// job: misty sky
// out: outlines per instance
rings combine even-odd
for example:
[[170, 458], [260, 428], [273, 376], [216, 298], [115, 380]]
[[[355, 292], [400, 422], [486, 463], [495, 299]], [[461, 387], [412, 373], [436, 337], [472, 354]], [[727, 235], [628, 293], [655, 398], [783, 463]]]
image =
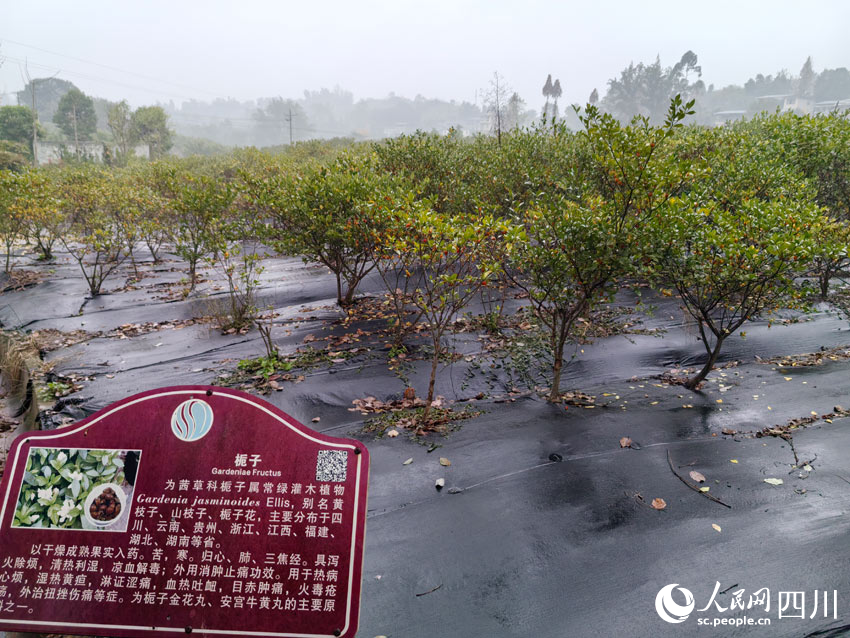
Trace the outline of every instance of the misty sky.
[[0, 71], [0, 93], [21, 89], [20, 61], [27, 57], [33, 77], [58, 74], [91, 94], [117, 100], [125, 97], [134, 105], [231, 96], [242, 100], [266, 96], [301, 97], [303, 90], [340, 85], [361, 98], [396, 94], [472, 101], [497, 69], [531, 107], [540, 110], [542, 86], [548, 72], [561, 79], [565, 102], [585, 102], [594, 86], [604, 95], [606, 82], [632, 61], [651, 62], [658, 53], [665, 67], [674, 64], [688, 48], [698, 54], [706, 84], [742, 83], [758, 72], [768, 74], [784, 68], [796, 74], [809, 54], [816, 70], [850, 65], [850, 2], [839, 0], [802, 2], [798, 0], [685, 2], [649, 1], [546, 2], [537, 0], [511, 2], [499, 0], [355, 1], [164, 0], [43, 2], [0, 0], [0, 51], [7, 59]]

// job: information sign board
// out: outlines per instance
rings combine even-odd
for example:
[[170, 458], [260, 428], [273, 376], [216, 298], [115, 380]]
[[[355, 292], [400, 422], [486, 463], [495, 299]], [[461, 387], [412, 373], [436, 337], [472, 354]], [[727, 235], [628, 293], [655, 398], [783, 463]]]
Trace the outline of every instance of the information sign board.
[[20, 435], [10, 450], [0, 491], [0, 630], [137, 637], [194, 633], [205, 636], [306, 637], [354, 636], [357, 628], [364, 540], [369, 459], [366, 447], [360, 441], [331, 437], [311, 430], [268, 403], [243, 392], [215, 387], [183, 386], [150, 391], [113, 404], [81, 422], [62, 429]]

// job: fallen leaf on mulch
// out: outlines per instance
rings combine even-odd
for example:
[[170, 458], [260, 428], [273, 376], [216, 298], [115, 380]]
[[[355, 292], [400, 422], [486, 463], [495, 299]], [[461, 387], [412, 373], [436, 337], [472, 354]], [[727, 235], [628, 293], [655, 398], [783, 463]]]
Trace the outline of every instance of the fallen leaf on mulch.
[[[408, 399], [389, 401], [382, 401], [373, 396], [369, 396], [364, 398], [351, 400], [355, 407], [347, 409], [350, 411], [359, 411], [364, 414], [369, 413], [394, 412], [424, 406], [426, 401], [420, 398], [416, 397], [412, 400]], [[444, 397], [438, 396], [432, 403], [432, 408], [441, 408], [445, 406]]]
[[788, 440], [791, 435], [791, 431], [800, 427], [804, 427], [821, 420], [831, 424], [833, 418], [844, 417], [850, 415], [850, 412], [839, 405], [833, 407], [833, 412], [820, 415], [813, 411], [810, 416], [792, 419], [783, 425], [776, 425], [772, 427], [766, 427], [755, 433], [756, 438], [767, 436], [779, 437]]
[[657, 510], [662, 510], [666, 508], [667, 504], [663, 499], [659, 498], [654, 498], [651, 503], [651, 507]]
[[705, 482], [705, 476], [700, 473], [701, 472], [695, 471], [690, 471], [689, 474], [691, 478], [695, 481], [699, 483]]
[[22, 290], [29, 287], [37, 285], [43, 278], [42, 274], [37, 271], [20, 269], [16, 269], [9, 273], [4, 283], [0, 293], [16, 290]]
[[440, 465], [445, 466], [451, 466], [451, 461], [448, 459], [444, 457], [440, 457], [439, 461]]
[[563, 397], [565, 404], [580, 407], [590, 408], [595, 407], [595, 397], [579, 391], [571, 391], [564, 394]]
[[712, 528], [716, 530], [717, 532], [721, 532], [721, 528], [720, 526], [716, 524], [712, 524]]
[[[169, 320], [161, 322], [128, 323], [121, 325], [105, 334], [106, 337], [122, 339], [126, 339], [168, 329], [175, 330], [180, 330], [188, 326], [204, 323], [206, 318], [195, 318], [197, 319], [175, 320]], [[236, 334], [235, 328], [230, 334]]]
[[80, 329], [69, 332], [64, 332], [54, 329], [45, 329], [36, 331], [30, 335], [35, 345], [40, 351], [48, 352], [62, 348], [66, 348], [92, 339], [103, 334], [99, 332], [90, 332]]
[[783, 479], [775, 478], [768, 478], [764, 479], [764, 482], [776, 486], [781, 485], [784, 483]]
[[626, 448], [631, 447], [632, 443], [632, 440], [628, 437], [622, 437], [620, 440], [620, 444], [621, 448]]
[[770, 359], [757, 359], [760, 363], [767, 364], [774, 364], [783, 367], [803, 367], [820, 365], [828, 361], [838, 361], [850, 358], [850, 350], [845, 346], [838, 347], [813, 353], [786, 356]]

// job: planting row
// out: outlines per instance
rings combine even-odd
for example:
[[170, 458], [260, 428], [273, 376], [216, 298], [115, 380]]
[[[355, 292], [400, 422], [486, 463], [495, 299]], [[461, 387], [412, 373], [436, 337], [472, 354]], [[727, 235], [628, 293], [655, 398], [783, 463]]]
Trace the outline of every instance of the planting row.
[[272, 356], [275, 343], [253, 298], [266, 254], [296, 255], [324, 265], [336, 276], [338, 304], [351, 306], [362, 278], [375, 271], [384, 281], [396, 315], [393, 324], [398, 346], [416, 321], [426, 322], [434, 350], [425, 419], [434, 396], [434, 384], [446, 330], [481, 288], [492, 288], [495, 300], [508, 289], [525, 291], [536, 318], [547, 331], [552, 357], [550, 400], [558, 400], [564, 350], [578, 321], [610, 298], [626, 280], [676, 290], [706, 346], [706, 366], [686, 383], [696, 388], [711, 368], [724, 342], [749, 320], [771, 309], [796, 305], [814, 292], [826, 297], [831, 281], [846, 269], [850, 205], [850, 121], [842, 114], [812, 117], [778, 114], [715, 129], [685, 125], [693, 104], [673, 99], [665, 123], [655, 127], [640, 117], [625, 125], [590, 106], [581, 115], [583, 131], [548, 125], [501, 135], [501, 139], [420, 134], [343, 150], [332, 160], [296, 162], [246, 149], [220, 159], [161, 160], [112, 170], [85, 164], [0, 174], [0, 238], [4, 242], [6, 271], [14, 267], [15, 247], [25, 240], [46, 260], [60, 243], [79, 265], [92, 296], [99, 294], [105, 278], [143, 246], [157, 260], [165, 245], [187, 263], [187, 288], [195, 286], [199, 263], [213, 264], [226, 276], [230, 293], [229, 320], [235, 327], [257, 322]]

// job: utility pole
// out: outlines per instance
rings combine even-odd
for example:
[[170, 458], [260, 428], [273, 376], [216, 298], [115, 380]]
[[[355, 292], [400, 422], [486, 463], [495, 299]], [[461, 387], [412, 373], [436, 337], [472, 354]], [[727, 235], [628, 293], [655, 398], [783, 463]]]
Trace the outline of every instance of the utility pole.
[[33, 162], [34, 167], [38, 167], [37, 125], [38, 127], [38, 113], [36, 107], [36, 82], [31, 78], [26, 61], [25, 64], [25, 72], [27, 80], [30, 86], [33, 117], [33, 135], [32, 140]]
[[79, 142], [77, 128], [77, 124], [76, 103], [72, 103], [72, 108], [73, 122], [75, 145], [75, 150], [78, 161], [80, 158]]
[[501, 135], [502, 131], [501, 114], [501, 105], [500, 100], [501, 98], [498, 72], [494, 72], [495, 86], [495, 95], [496, 117], [497, 136], [499, 149], [501, 147]]
[[[34, 167], [38, 167], [38, 148], [37, 141], [38, 113], [36, 107], [36, 81], [30, 80], [31, 97], [33, 116], [33, 161]], [[29, 79], [29, 73], [27, 69], [27, 76]]]
[[288, 112], [288, 114], [285, 119], [289, 124], [289, 143], [290, 147], [293, 143], [292, 130], [292, 110], [290, 105]]
[[[0, 94], [0, 105], [2, 105], [2, 97], [6, 92], [6, 87], [4, 83], [2, 94]], [[2, 67], [5, 61], [5, 57], [1, 55], [0, 56], [0, 67]]]
[[38, 113], [36, 103], [36, 85], [39, 80], [47, 80], [55, 78], [58, 74], [58, 72], [49, 78], [43, 78], [35, 79], [31, 78], [26, 61], [25, 62], [25, 73], [27, 81], [30, 85], [33, 116], [33, 137], [32, 141], [33, 159], [33, 164], [36, 168], [38, 165], [38, 150], [37, 141]]

